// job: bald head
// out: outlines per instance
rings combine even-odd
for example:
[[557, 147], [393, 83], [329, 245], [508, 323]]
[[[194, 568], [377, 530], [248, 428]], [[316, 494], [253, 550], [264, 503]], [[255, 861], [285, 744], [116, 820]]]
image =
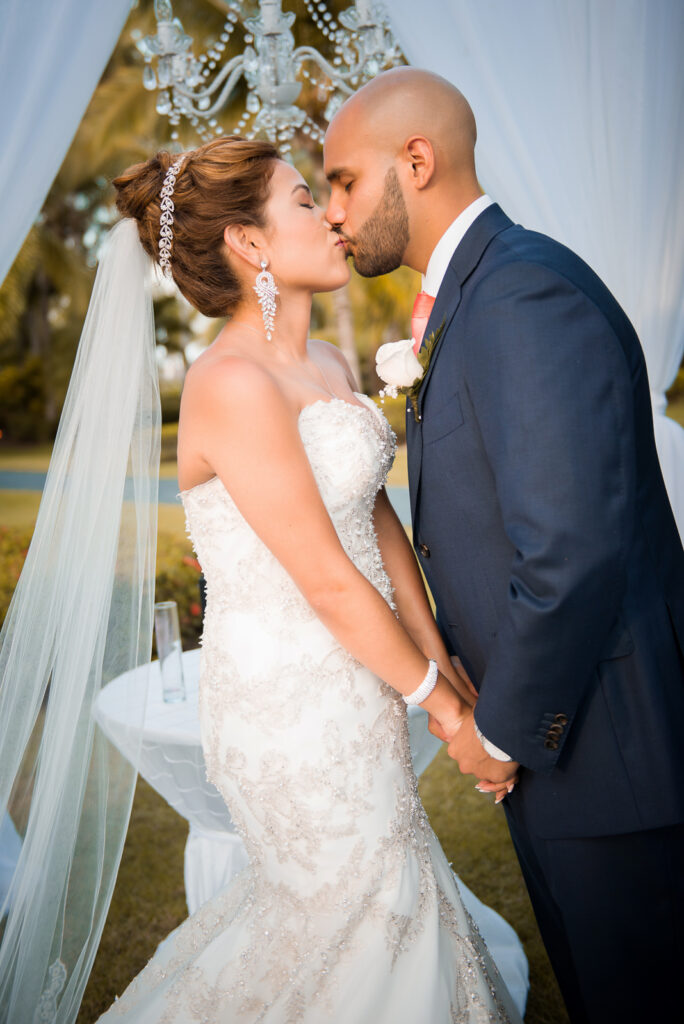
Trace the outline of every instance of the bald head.
[[435, 153], [437, 175], [471, 171], [474, 177], [474, 150], [477, 136], [475, 119], [468, 101], [456, 87], [436, 74], [416, 68], [400, 67], [381, 73], [353, 95], [343, 106], [331, 123], [329, 132], [352, 130], [367, 143], [372, 139], [374, 147], [395, 156], [411, 136], [422, 136], [429, 141]]
[[324, 144], [325, 171], [332, 188], [326, 216], [344, 240], [359, 272], [369, 276], [387, 272], [402, 263], [423, 271], [438, 240], [460, 212], [481, 194], [475, 168], [476, 124], [470, 105], [458, 89], [436, 74], [403, 66], [378, 75], [346, 101], [329, 125]]

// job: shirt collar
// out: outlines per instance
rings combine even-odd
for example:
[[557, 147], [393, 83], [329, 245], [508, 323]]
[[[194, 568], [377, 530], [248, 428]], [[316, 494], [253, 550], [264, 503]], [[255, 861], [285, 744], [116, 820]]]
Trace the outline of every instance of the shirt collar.
[[432, 296], [436, 297], [449, 264], [457, 248], [468, 229], [479, 215], [488, 207], [493, 204], [493, 200], [485, 194], [474, 201], [461, 212], [443, 234], [432, 253], [425, 274], [422, 279], [422, 291]]

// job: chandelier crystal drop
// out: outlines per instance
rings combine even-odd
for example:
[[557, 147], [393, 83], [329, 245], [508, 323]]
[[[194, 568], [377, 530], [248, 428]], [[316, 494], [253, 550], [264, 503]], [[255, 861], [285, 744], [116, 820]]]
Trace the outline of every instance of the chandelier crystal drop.
[[[304, 0], [309, 16], [334, 54], [331, 62], [312, 46], [296, 46], [292, 29], [296, 15], [282, 10], [282, 0], [259, 0], [251, 5], [241, 0], [230, 0], [225, 5], [225, 20], [221, 33], [205, 53], [195, 56], [192, 38], [186, 34], [178, 18], [173, 15], [171, 0], [154, 0], [157, 31], [136, 43], [145, 60], [143, 86], [157, 93], [156, 108], [160, 116], [167, 117], [172, 128], [171, 139], [177, 143], [180, 120], [185, 118], [202, 141], [226, 133], [215, 117], [228, 104], [241, 77], [247, 85], [246, 109], [232, 130], [249, 138], [264, 136], [277, 145], [285, 156], [291, 149], [292, 140], [298, 132], [320, 143], [325, 129], [297, 104], [305, 80], [316, 87], [319, 99], [326, 101], [324, 120], [329, 121], [347, 97], [382, 70], [405, 62], [392, 33], [384, 6], [374, 0], [357, 0], [335, 19], [324, 0]], [[244, 40], [243, 52], [227, 60], [223, 54], [238, 25]]]

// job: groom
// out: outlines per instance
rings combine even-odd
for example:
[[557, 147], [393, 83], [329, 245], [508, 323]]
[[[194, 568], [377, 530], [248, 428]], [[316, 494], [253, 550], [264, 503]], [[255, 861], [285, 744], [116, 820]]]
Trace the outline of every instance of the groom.
[[332, 188], [326, 216], [343, 239], [359, 273], [373, 277], [405, 264], [423, 273], [423, 289], [414, 312], [413, 337], [433, 339], [431, 358], [420, 387], [416, 416], [408, 403], [407, 434], [414, 546], [434, 596], [441, 630], [450, 649], [459, 655], [481, 693], [476, 708], [448, 745], [461, 770], [486, 780], [507, 781], [518, 771], [520, 781], [505, 803], [508, 822], [541, 930], [573, 1022], [640, 1024], [681, 1019], [680, 976], [684, 938], [684, 556], [657, 461], [645, 361], [637, 338], [622, 309], [589, 267], [562, 245], [514, 224], [478, 186], [474, 160], [476, 125], [467, 100], [446, 81], [418, 69], [400, 68], [378, 76], [346, 102], [331, 124], [325, 140], [325, 169]]

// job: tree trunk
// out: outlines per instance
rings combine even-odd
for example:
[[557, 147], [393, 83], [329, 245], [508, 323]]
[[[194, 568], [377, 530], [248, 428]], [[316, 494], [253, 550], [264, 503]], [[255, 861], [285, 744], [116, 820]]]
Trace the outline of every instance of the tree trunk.
[[332, 295], [338, 331], [339, 346], [348, 363], [357, 382], [362, 386], [360, 374], [360, 366], [354, 340], [353, 318], [348, 285], [333, 292]]
[[49, 370], [49, 353], [51, 338], [51, 330], [48, 317], [51, 283], [46, 273], [40, 267], [36, 272], [33, 284], [31, 300], [26, 311], [27, 343], [30, 355], [40, 358], [43, 368], [43, 389], [45, 405], [44, 409], [45, 419], [52, 429], [57, 422], [57, 406], [54, 387]]

